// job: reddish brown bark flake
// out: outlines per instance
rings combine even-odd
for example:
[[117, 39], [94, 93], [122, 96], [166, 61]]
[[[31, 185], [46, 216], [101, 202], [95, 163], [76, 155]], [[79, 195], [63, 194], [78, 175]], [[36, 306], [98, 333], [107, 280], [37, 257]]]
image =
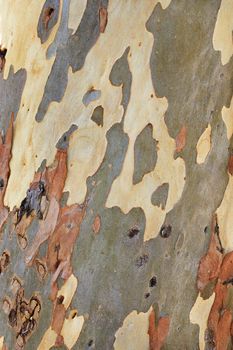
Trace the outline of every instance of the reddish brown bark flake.
[[231, 174], [229, 175], [233, 175], [233, 155], [230, 155], [228, 162], [228, 172]]
[[10, 123], [5, 136], [5, 141], [0, 134], [0, 157], [1, 161], [0, 178], [0, 230], [6, 219], [8, 215], [8, 210], [4, 205], [4, 197], [9, 177], [10, 173], [10, 169], [9, 162], [10, 164], [12, 146], [13, 136], [13, 127], [14, 115], [12, 112]]
[[97, 234], [98, 234], [101, 226], [101, 220], [99, 215], [97, 215], [94, 220], [92, 227], [94, 233]]
[[100, 7], [99, 14], [99, 24], [100, 32], [103, 33], [104, 33], [108, 20], [108, 13], [106, 8], [102, 7], [101, 9]]
[[148, 328], [149, 340], [150, 350], [160, 350], [162, 347], [164, 343], [168, 333], [169, 327], [170, 322], [169, 317], [161, 317], [158, 322], [158, 324], [156, 327], [155, 320], [155, 314], [154, 310], [152, 310], [149, 316], [149, 330]]
[[197, 286], [199, 291], [203, 291], [207, 284], [218, 277], [219, 274], [223, 256], [221, 252], [221, 246], [219, 246], [219, 238], [216, 233], [216, 227], [218, 227], [217, 218], [215, 214], [212, 221], [211, 230], [211, 236], [209, 248], [206, 254], [201, 260], [199, 265], [197, 281]]
[[176, 143], [176, 151], [177, 153], [182, 151], [184, 149], [186, 142], [187, 132], [187, 128], [184, 126], [183, 126], [176, 137], [175, 141]]

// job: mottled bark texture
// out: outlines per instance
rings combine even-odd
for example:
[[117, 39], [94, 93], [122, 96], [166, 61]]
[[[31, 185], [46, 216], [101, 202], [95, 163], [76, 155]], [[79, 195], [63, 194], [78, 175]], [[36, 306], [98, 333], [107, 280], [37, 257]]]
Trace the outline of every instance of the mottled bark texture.
[[24, 349], [131, 350], [211, 350], [233, 349], [233, 211], [232, 207], [233, 185], [233, 62], [232, 53], [233, 5], [231, 0], [145, 0], [141, 1], [131, 0], [0, 0], [0, 290], [0, 350]]

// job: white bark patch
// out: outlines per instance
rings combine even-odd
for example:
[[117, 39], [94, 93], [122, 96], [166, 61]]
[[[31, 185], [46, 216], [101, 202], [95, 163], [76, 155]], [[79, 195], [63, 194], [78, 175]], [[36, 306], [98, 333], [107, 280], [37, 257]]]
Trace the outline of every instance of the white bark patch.
[[203, 133], [200, 137], [197, 144], [196, 149], [197, 147], [197, 156], [196, 160], [197, 164], [201, 164], [204, 163], [209, 152], [211, 147], [211, 128], [210, 123]]
[[215, 50], [217, 50], [221, 51], [221, 61], [223, 65], [227, 64], [229, 61], [232, 55], [233, 51], [232, 34], [233, 28], [233, 1], [231, 0], [222, 0], [221, 2], [221, 6], [218, 13], [217, 19], [213, 36], [213, 45]]

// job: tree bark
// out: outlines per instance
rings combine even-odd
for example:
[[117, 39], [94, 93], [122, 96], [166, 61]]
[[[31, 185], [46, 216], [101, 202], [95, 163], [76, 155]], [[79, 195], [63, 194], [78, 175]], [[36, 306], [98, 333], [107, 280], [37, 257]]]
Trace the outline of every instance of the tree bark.
[[201, 0], [45, 0], [29, 1], [0, 0], [0, 234], [0, 350], [27, 349], [128, 350], [233, 349], [233, 241], [232, 237], [233, 213], [231, 202], [233, 191], [233, 113], [232, 2], [228, 0], [205, 1]]

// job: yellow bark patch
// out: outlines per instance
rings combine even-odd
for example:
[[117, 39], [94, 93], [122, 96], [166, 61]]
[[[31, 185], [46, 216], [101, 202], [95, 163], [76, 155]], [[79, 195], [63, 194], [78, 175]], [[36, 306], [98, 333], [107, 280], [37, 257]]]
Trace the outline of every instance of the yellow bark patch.
[[69, 307], [73, 297], [77, 288], [78, 282], [76, 277], [72, 274], [64, 284], [58, 292], [57, 297], [57, 298], [62, 295], [64, 297], [63, 304], [66, 310]]
[[215, 293], [213, 293], [209, 299], [204, 300], [199, 294], [197, 299], [190, 313], [190, 322], [194, 324], [198, 324], [199, 328], [199, 344], [200, 350], [204, 350], [205, 348], [205, 343], [204, 336], [207, 325], [208, 317], [215, 297]]
[[114, 350], [145, 350], [149, 349], [149, 337], [148, 333], [149, 323], [149, 317], [152, 307], [151, 307], [148, 312], [144, 313], [137, 313], [137, 311], [133, 311], [126, 317], [121, 328], [119, 328], [115, 335], [116, 339], [114, 345]]
[[0, 350], [3, 350], [4, 341], [4, 337], [2, 337], [4, 336], [0, 337]]
[[200, 164], [204, 163], [209, 152], [211, 147], [211, 128], [210, 123], [203, 133], [200, 137], [197, 144], [196, 149], [197, 147], [197, 157], [196, 161], [199, 165]]
[[53, 346], [54, 346], [57, 336], [57, 335], [55, 331], [51, 329], [51, 326], [45, 333], [41, 341], [41, 342], [38, 347], [37, 350], [48, 350]]
[[221, 2], [221, 6], [219, 10], [215, 27], [213, 38], [213, 45], [215, 50], [220, 50], [221, 52], [221, 60], [223, 65], [229, 62], [233, 52], [232, 34], [233, 26], [233, 1], [231, 0], [222, 0]]
[[82, 316], [77, 317], [77, 313], [75, 310], [71, 310], [70, 314], [68, 319], [65, 319], [61, 333], [62, 337], [63, 335], [65, 345], [66, 345], [69, 350], [74, 346], [78, 339], [82, 329], [84, 321], [84, 317]]

